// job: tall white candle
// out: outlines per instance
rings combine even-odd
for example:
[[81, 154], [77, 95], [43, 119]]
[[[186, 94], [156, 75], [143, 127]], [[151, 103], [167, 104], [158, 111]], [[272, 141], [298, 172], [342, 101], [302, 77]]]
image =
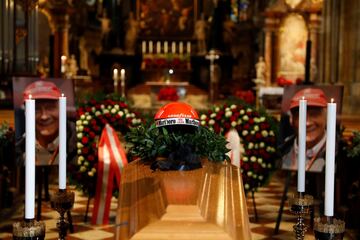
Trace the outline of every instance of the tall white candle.
[[191, 52], [191, 44], [189, 40], [187, 43], [187, 52], [190, 56]]
[[183, 54], [183, 43], [182, 40], [179, 44], [179, 54]]
[[67, 142], [66, 137], [67, 133], [66, 120], [67, 119], [66, 112], [66, 98], [63, 93], [62, 95], [59, 99], [59, 189], [66, 189], [66, 154], [67, 156], [66, 150]]
[[160, 54], [161, 52], [161, 42], [159, 41], [157, 41], [156, 50], [157, 54]]
[[26, 139], [25, 146], [25, 219], [34, 219], [35, 201], [35, 144], [36, 140], [35, 125], [35, 100], [31, 99], [31, 94], [28, 99], [25, 100], [25, 115], [26, 119], [25, 128], [25, 135]]
[[65, 73], [66, 69], [66, 63], [67, 57], [64, 55], [62, 55], [61, 58], [61, 73]]
[[174, 42], [172, 42], [172, 48], [171, 46], [172, 52], [174, 55], [176, 52], [176, 43]]
[[164, 52], [165, 54], [168, 53], [168, 43], [166, 40], [164, 43]]
[[334, 208], [334, 186], [335, 164], [335, 154], [336, 122], [336, 103], [334, 103], [332, 98], [331, 103], [327, 103], [327, 122], [326, 153], [325, 176], [325, 205], [324, 216], [333, 216]]
[[121, 73], [120, 77], [121, 83], [121, 96], [124, 97], [125, 97], [125, 69], [121, 69]]
[[306, 124], [307, 118], [306, 114], [307, 108], [307, 100], [303, 99], [299, 100], [299, 117], [298, 138], [298, 171], [297, 188], [298, 192], [305, 192], [305, 169], [306, 153]]
[[142, 53], [145, 54], [146, 52], [146, 41], [142, 41]]
[[151, 41], [149, 41], [149, 53], [152, 54], [153, 52], [153, 42]]

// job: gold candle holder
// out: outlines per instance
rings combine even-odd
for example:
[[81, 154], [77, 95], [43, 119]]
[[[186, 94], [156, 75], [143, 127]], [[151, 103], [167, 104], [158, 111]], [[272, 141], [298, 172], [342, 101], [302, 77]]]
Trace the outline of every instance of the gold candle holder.
[[318, 240], [342, 240], [344, 236], [345, 230], [345, 222], [341, 220], [337, 219], [333, 217], [327, 217], [323, 216], [325, 217], [319, 217], [314, 219], [314, 229], [315, 239]]
[[75, 198], [74, 192], [69, 192], [65, 189], [66, 190], [58, 189], [60, 190], [50, 197], [51, 207], [55, 210], [60, 214], [60, 217], [57, 223], [57, 227], [59, 232], [59, 239], [65, 239], [69, 225], [68, 221], [66, 220], [64, 216], [66, 212], [70, 210], [73, 206]]
[[45, 239], [45, 226], [44, 222], [40, 221], [36, 221], [35, 219], [23, 219], [25, 220], [19, 222], [15, 222], [13, 225], [13, 239], [16, 240], [41, 240]]
[[313, 205], [313, 197], [310, 195], [304, 195], [304, 193], [298, 192], [298, 196], [294, 196], [289, 199], [290, 210], [293, 214], [297, 215], [297, 222], [293, 227], [296, 239], [298, 240], [302, 240], [304, 239], [307, 228], [306, 224], [304, 222], [304, 216], [310, 213], [312, 205]]

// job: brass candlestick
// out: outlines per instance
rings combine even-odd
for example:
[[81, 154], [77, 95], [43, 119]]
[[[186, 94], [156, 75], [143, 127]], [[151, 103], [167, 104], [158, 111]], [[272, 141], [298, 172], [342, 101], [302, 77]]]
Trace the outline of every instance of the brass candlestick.
[[68, 211], [73, 207], [74, 201], [75, 195], [74, 197], [74, 192], [69, 192], [65, 189], [58, 189], [60, 190], [50, 197], [51, 207], [58, 212], [59, 212], [60, 216], [60, 217], [57, 223], [57, 227], [59, 232], [59, 239], [61, 240], [65, 239], [69, 225], [68, 221], [66, 220], [64, 216], [67, 211]]
[[313, 204], [313, 197], [309, 195], [304, 195], [304, 193], [300, 192], [298, 192], [298, 196], [294, 196], [289, 199], [290, 210], [292, 213], [297, 215], [297, 222], [293, 227], [296, 239], [298, 240], [302, 240], [304, 239], [307, 228], [306, 224], [304, 222], [304, 216], [308, 214], [309, 214], [310, 211]]
[[40, 221], [36, 221], [35, 219], [24, 219], [23, 221], [19, 222], [15, 222], [13, 225], [13, 239], [16, 240], [44, 240], [45, 238], [45, 226], [44, 222]]
[[333, 218], [334, 217], [320, 217], [314, 219], [314, 229], [315, 239], [318, 240], [342, 240], [344, 236], [345, 230], [345, 222], [341, 220]]

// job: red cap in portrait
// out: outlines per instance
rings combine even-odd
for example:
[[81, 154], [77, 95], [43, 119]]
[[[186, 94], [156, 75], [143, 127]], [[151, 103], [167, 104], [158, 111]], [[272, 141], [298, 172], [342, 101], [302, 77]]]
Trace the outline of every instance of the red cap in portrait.
[[327, 105], [327, 99], [325, 94], [321, 89], [315, 88], [306, 88], [297, 92], [292, 98], [290, 104], [290, 109], [294, 108], [299, 106], [299, 100], [300, 100], [304, 97], [305, 100], [307, 100], [307, 104], [308, 106], [321, 107], [326, 107]]
[[53, 83], [52, 82], [39, 80], [34, 82], [30, 84], [25, 88], [24, 93], [23, 92], [24, 99], [28, 99], [30, 95], [34, 99], [58, 99], [61, 95], [59, 88]]

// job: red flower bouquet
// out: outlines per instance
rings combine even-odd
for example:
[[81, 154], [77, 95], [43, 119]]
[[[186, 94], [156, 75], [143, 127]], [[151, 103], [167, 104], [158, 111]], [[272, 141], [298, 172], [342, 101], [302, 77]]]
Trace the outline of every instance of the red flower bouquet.
[[163, 87], [165, 88], [161, 88], [157, 96], [158, 101], [177, 101], [179, 98], [176, 88], [172, 87]]

